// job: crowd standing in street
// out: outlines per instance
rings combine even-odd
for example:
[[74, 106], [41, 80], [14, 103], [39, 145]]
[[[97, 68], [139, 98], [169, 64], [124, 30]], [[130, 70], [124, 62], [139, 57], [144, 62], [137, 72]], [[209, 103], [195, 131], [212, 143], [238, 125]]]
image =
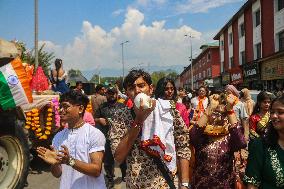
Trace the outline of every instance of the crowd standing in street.
[[[125, 104], [117, 102], [118, 97], [118, 93], [117, 89], [112, 87], [113, 88], [107, 88], [106, 93], [106, 97], [107, 101], [100, 105], [98, 109], [96, 110], [95, 119], [96, 123], [96, 127], [99, 127], [105, 136], [106, 138], [105, 151], [104, 162], [103, 160], [104, 165], [106, 184], [108, 188], [113, 188], [114, 186], [114, 177], [115, 177], [114, 173], [115, 163], [111, 149], [110, 142], [108, 134], [110, 127], [110, 123], [112, 122], [112, 118], [115, 113], [116, 112], [120, 109], [125, 108]], [[124, 181], [126, 173], [126, 162], [124, 162], [120, 164], [120, 168], [122, 176], [122, 181]]]
[[[86, 119], [85, 111], [88, 101], [88, 97], [84, 95], [82, 83], [78, 82], [75, 89], [66, 93], [62, 92], [60, 99], [60, 107], [61, 121], [68, 126], [55, 135], [51, 148], [39, 147], [37, 151], [42, 159], [50, 164], [52, 174], [56, 177], [61, 177], [60, 188], [114, 188], [114, 166], [119, 163], [122, 175], [122, 182], [126, 182], [126, 187], [132, 189], [149, 188], [178, 188], [182, 189], [191, 188], [229, 188], [240, 189], [246, 187], [250, 188], [283, 187], [284, 183], [282, 135], [283, 125], [282, 121], [283, 97], [279, 97], [274, 101], [269, 93], [263, 91], [258, 94], [256, 103], [252, 100], [249, 89], [245, 88], [240, 91], [233, 85], [228, 85], [223, 89], [210, 90], [205, 86], [200, 86], [196, 95], [192, 89], [189, 95], [184, 88], [177, 89], [173, 79], [165, 77], [161, 78], [154, 87], [149, 73], [142, 70], [131, 70], [123, 82], [124, 94], [120, 91], [118, 86], [113, 87], [100, 84], [95, 87], [96, 93], [90, 97], [95, 119]], [[58, 68], [55, 81], [61, 81], [62, 67], [57, 65], [63, 62], [58, 59], [56, 63]], [[135, 99], [143, 92], [148, 98]], [[104, 166], [104, 174], [101, 170]]]

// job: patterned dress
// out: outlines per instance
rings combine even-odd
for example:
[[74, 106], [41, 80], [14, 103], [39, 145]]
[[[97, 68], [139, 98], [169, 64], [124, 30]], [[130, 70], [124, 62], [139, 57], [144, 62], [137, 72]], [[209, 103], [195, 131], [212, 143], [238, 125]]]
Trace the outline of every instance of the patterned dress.
[[190, 132], [190, 138], [191, 142], [195, 148], [195, 157], [196, 161], [195, 168], [193, 174], [193, 188], [208, 189], [214, 188], [227, 189], [234, 188], [235, 179], [235, 175], [233, 169], [234, 152], [246, 147], [246, 144], [243, 132], [243, 128], [239, 124], [235, 127], [230, 129], [228, 134], [224, 136], [209, 136], [203, 133], [204, 129], [199, 127], [195, 125]]
[[[138, 137], [135, 142], [131, 151], [130, 151], [126, 161], [127, 161], [126, 184], [126, 188], [137, 189], [165, 189], [170, 188], [151, 157], [148, 156], [145, 151], [140, 148], [140, 137]], [[109, 138], [111, 142], [111, 146], [113, 154], [114, 154], [120, 142], [126, 134], [130, 128], [130, 123], [134, 120], [130, 110], [127, 108], [122, 108], [116, 112], [113, 116], [112, 120], [112, 124], [109, 133]], [[177, 154], [178, 157], [190, 160], [191, 154], [188, 141], [189, 141], [189, 137], [188, 132], [184, 123], [177, 110], [174, 109], [174, 118], [173, 122], [174, 130], [175, 145]], [[177, 181], [177, 177], [175, 175], [175, 181]]]
[[284, 150], [279, 145], [272, 147], [265, 145], [262, 138], [258, 138], [253, 140], [249, 143], [249, 153], [248, 162], [245, 175], [243, 180], [247, 184], [251, 184], [259, 188], [270, 189], [275, 189], [284, 188]]

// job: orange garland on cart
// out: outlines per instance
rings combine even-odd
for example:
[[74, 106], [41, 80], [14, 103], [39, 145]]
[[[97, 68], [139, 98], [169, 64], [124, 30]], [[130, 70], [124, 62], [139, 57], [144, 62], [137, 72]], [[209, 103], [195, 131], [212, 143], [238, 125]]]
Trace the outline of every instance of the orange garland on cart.
[[31, 129], [34, 133], [36, 137], [37, 137], [41, 140], [46, 140], [50, 136], [52, 127], [52, 123], [53, 119], [52, 120], [53, 115], [53, 111], [52, 108], [47, 108], [47, 115], [44, 128], [41, 128], [40, 119], [40, 112], [38, 108], [33, 108], [31, 111], [26, 113], [26, 123], [25, 128], [27, 129]]

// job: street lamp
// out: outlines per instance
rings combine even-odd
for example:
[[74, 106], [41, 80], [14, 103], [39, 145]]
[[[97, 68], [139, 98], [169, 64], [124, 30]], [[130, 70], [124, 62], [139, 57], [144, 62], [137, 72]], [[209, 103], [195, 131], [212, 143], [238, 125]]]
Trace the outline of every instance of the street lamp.
[[35, 34], [34, 38], [35, 52], [35, 71], [34, 71], [35, 73], [38, 67], [38, 0], [34, 0], [35, 15], [34, 22], [35, 22], [34, 25], [35, 29], [34, 27], [34, 36]]
[[122, 49], [122, 59], [123, 73], [123, 82], [124, 80], [124, 44], [130, 42], [128, 41], [129, 40], [125, 41], [120, 44]]
[[190, 34], [188, 35], [186, 34], [183, 36], [188, 37], [189, 37], [190, 45], [190, 59], [189, 59], [191, 67], [191, 88], [193, 91], [193, 74], [192, 59], [192, 42], [191, 38], [192, 38], [194, 37]]

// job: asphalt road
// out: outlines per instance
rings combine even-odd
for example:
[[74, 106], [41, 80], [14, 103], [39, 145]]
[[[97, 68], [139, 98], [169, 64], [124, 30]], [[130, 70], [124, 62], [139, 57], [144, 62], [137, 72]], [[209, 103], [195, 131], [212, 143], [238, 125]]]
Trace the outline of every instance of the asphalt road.
[[[60, 179], [53, 177], [49, 170], [49, 165], [44, 162], [38, 158], [36, 156], [31, 163], [31, 168], [30, 172], [28, 176], [28, 186], [23, 189], [54, 189], [59, 188]], [[120, 171], [117, 167], [115, 170], [115, 175], [117, 176], [115, 179], [115, 185], [114, 189], [125, 189], [125, 183], [121, 181], [121, 175]]]

